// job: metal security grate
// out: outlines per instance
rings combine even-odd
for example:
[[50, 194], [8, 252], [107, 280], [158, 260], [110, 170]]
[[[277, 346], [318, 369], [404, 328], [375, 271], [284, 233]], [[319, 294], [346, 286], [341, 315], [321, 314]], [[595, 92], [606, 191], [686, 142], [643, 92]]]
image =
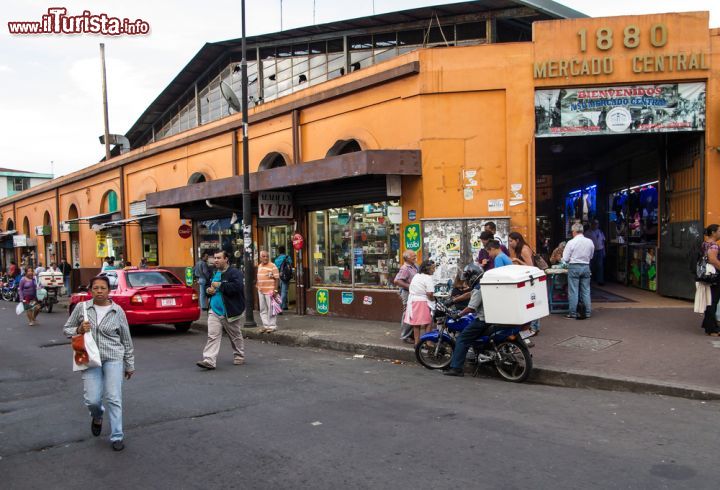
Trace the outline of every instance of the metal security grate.
[[555, 344], [557, 346], [574, 348], [583, 350], [596, 351], [604, 350], [621, 342], [620, 340], [605, 339], [582, 336], [575, 336]]

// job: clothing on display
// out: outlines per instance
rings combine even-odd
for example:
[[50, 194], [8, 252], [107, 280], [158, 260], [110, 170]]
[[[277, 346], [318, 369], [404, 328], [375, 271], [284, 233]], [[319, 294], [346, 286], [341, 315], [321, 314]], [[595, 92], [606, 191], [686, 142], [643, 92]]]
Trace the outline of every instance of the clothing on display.
[[588, 223], [596, 218], [597, 210], [597, 185], [592, 185], [582, 189], [573, 191], [568, 194], [565, 201], [565, 236], [568, 237], [571, 235], [570, 231], [572, 224], [579, 221], [583, 223]]

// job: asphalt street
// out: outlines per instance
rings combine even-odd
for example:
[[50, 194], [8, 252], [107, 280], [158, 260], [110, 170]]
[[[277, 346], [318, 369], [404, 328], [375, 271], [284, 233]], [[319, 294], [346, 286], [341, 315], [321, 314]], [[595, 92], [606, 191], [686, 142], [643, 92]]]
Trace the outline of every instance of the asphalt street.
[[247, 365], [234, 367], [228, 341], [224, 339], [217, 371], [205, 372], [196, 367], [206, 335], [200, 333], [177, 334], [171, 327], [134, 328], [137, 373], [124, 389], [125, 452], [115, 453], [109, 447], [107, 426], [99, 439], [90, 435], [89, 418], [83, 405], [81, 376], [71, 370], [71, 349], [62, 335], [63, 311], [39, 317], [40, 325], [32, 328], [14, 314], [14, 305], [0, 302], [0, 485], [3, 489], [112, 487], [117, 488], [351, 488], [434, 489], [457, 488], [648, 488], [718, 488], [720, 465], [717, 438], [720, 403], [635, 394], [511, 384], [492, 378], [447, 378], [413, 364], [398, 364], [324, 351], [247, 341]]

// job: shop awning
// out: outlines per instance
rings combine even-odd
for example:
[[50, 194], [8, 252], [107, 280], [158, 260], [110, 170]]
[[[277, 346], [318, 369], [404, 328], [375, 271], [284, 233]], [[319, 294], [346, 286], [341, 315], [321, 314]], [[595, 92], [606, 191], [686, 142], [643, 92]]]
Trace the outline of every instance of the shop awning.
[[17, 231], [15, 230], [7, 230], [9, 231], [0, 232], [0, 240], [3, 240], [9, 238], [13, 235], [17, 233]]
[[65, 223], [85, 222], [96, 221], [104, 219], [111, 219], [114, 214], [117, 214], [117, 212], [108, 212], [110, 213], [105, 213], [94, 215], [72, 219], [66, 220]]
[[[300, 164], [270, 169], [252, 173], [250, 177], [250, 189], [253, 193], [262, 191], [279, 190], [293, 192], [301, 202], [303, 197], [317, 198], [319, 189], [327, 189], [341, 195], [351, 190], [366, 191], [377, 188], [378, 192], [367, 194], [366, 201], [371, 202], [374, 195], [381, 195], [379, 187], [385, 187], [385, 177], [390, 175], [407, 176], [421, 176], [421, 154], [419, 150], [367, 150], [335, 156]], [[240, 199], [243, 189], [243, 178], [241, 175], [147, 194], [147, 208], [183, 208], [197, 206], [205, 207], [205, 200], [218, 201], [233, 209], [241, 208]]]
[[100, 229], [102, 229], [121, 226], [125, 224], [136, 223], [140, 221], [153, 218], [156, 218], [160, 215], [156, 214], [150, 214], [146, 215], [135, 216], [130, 218], [112, 221], [100, 225]]

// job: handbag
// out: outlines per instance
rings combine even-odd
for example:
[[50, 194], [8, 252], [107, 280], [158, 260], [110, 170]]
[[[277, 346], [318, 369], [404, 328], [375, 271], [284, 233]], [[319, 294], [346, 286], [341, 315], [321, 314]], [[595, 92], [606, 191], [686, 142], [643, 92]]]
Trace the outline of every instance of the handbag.
[[534, 253], [532, 258], [534, 266], [544, 271], [545, 270], [549, 268], [549, 266], [545, 260], [541, 255]]
[[275, 294], [274, 293], [271, 297], [271, 310], [272, 316], [276, 316], [282, 312], [281, 299], [279, 295]]
[[717, 284], [720, 280], [720, 275], [714, 266], [708, 262], [708, 257], [705, 255], [698, 260], [696, 270], [696, 281], [701, 282], [713, 284]]
[[99, 349], [91, 333], [87, 332], [81, 335], [76, 335], [72, 337], [71, 344], [73, 351], [73, 371], [82, 371], [92, 367], [100, 367], [102, 363], [100, 358]]

